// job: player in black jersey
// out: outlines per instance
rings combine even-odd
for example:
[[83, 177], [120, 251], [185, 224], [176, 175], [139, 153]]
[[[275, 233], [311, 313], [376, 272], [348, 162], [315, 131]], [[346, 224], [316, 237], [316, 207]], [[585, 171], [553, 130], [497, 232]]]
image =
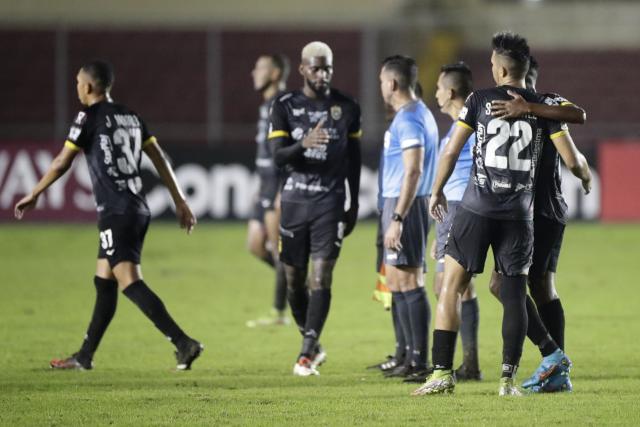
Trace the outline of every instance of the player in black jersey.
[[[331, 296], [332, 273], [342, 245], [342, 241], [353, 229], [357, 220], [359, 184], [361, 165], [359, 140], [360, 136], [360, 108], [353, 99], [330, 87], [333, 70], [333, 55], [329, 46], [321, 42], [311, 42], [303, 48], [299, 70], [305, 83], [302, 89], [289, 92], [277, 97], [272, 106], [270, 138], [274, 145], [274, 157], [277, 166], [284, 168], [284, 183], [281, 190], [280, 259], [285, 268], [288, 290], [288, 298], [294, 318], [303, 336], [303, 345], [293, 371], [294, 375], [305, 376], [318, 375], [317, 366], [326, 356], [317, 343], [329, 311]], [[345, 179], [348, 183], [350, 205], [346, 213], [344, 208], [346, 196]], [[311, 273], [306, 287], [308, 259], [311, 258]]]
[[504, 276], [499, 296], [504, 310], [502, 331], [503, 337], [503, 361], [499, 395], [521, 395], [514, 381], [527, 328], [527, 316], [525, 307], [527, 274], [530, 266], [533, 246], [533, 202], [535, 178], [543, 142], [550, 138], [565, 161], [575, 173], [585, 180], [584, 159], [564, 141], [560, 141], [566, 132], [562, 124], [528, 115], [518, 120], [494, 118], [491, 113], [492, 100], [509, 99], [508, 90], [516, 92], [530, 102], [544, 103], [544, 97], [525, 89], [525, 78], [529, 65], [529, 48], [525, 39], [512, 33], [504, 32], [493, 36], [492, 72], [497, 88], [476, 91], [469, 96], [460, 114], [458, 124], [441, 156], [430, 204], [430, 212], [435, 219], [442, 221], [447, 205], [442, 190], [452, 171], [460, 151], [471, 133], [476, 132], [472, 176], [452, 225], [445, 252], [445, 274], [437, 311], [433, 343], [434, 373], [421, 388], [414, 391], [415, 395], [444, 393], [453, 391], [455, 383], [452, 373], [453, 354], [459, 322], [456, 310], [459, 295], [472, 274], [482, 272], [488, 248], [492, 247], [497, 270]]
[[285, 89], [290, 67], [287, 57], [277, 54], [266, 54], [259, 57], [252, 72], [254, 89], [262, 95], [263, 101], [259, 109], [256, 140], [256, 169], [259, 179], [259, 187], [258, 192], [255, 196], [253, 211], [248, 223], [248, 248], [251, 253], [275, 269], [276, 273], [276, 281], [274, 299], [272, 310], [268, 316], [248, 321], [247, 326], [251, 327], [277, 325], [285, 325], [290, 322], [286, 314], [286, 281], [283, 269], [278, 260], [277, 246], [279, 231], [279, 207], [277, 203], [279, 172], [274, 163], [272, 149], [267, 137], [269, 125], [269, 112], [273, 99]]
[[80, 102], [86, 106], [75, 118], [64, 146], [42, 178], [29, 195], [20, 200], [15, 207], [15, 217], [20, 220], [25, 213], [35, 207], [39, 196], [68, 170], [77, 154], [83, 151], [87, 160], [97, 207], [100, 243], [95, 277], [96, 301], [92, 318], [80, 350], [68, 358], [51, 362], [51, 367], [58, 369], [91, 369], [93, 357], [102, 337], [115, 313], [119, 287], [176, 347], [177, 370], [190, 369], [192, 362], [202, 353], [203, 345], [186, 335], [171, 317], [160, 299], [143, 281], [140, 264], [142, 248], [150, 217], [149, 209], [141, 191], [140, 166], [142, 150], [148, 155], [174, 200], [180, 226], [190, 233], [197, 222], [179, 187], [172, 169], [157, 142], [138, 115], [124, 106], [114, 103], [109, 95], [115, 77], [110, 65], [102, 61], [94, 61], [82, 66], [77, 75], [77, 91]]
[[[540, 349], [543, 360], [536, 372], [522, 384], [524, 388], [539, 392], [572, 391], [572, 386], [568, 373], [571, 363], [564, 353], [564, 311], [555, 287], [555, 274], [567, 218], [566, 213], [567, 207], [561, 192], [560, 157], [553, 143], [547, 141], [544, 145], [537, 178], [534, 205], [534, 241], [532, 263], [528, 278], [529, 289], [532, 297], [527, 296], [526, 304], [528, 319], [527, 337]], [[516, 93], [509, 93], [515, 98], [510, 101], [494, 101], [492, 108], [494, 116], [516, 118], [529, 114], [572, 123], [584, 123], [586, 116], [585, 111], [559, 95], [551, 93], [544, 94], [546, 104], [531, 104]], [[534, 92], [538, 74], [538, 63], [531, 57], [530, 65], [526, 80], [527, 88]], [[492, 274], [490, 286], [492, 292], [497, 298], [503, 277], [494, 270]], [[586, 181], [585, 190], [588, 190], [590, 183]]]

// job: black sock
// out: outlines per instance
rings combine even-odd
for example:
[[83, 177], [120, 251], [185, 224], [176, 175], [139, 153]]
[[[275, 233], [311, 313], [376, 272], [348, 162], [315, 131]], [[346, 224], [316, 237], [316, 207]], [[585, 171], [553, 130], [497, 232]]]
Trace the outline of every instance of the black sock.
[[560, 300], [556, 299], [549, 302], [538, 307], [538, 311], [545, 326], [553, 339], [563, 351], [565, 347], [564, 337], [565, 325], [565, 317], [563, 308]]
[[405, 359], [406, 345], [406, 341], [404, 335], [403, 329], [398, 316], [396, 304], [392, 303], [391, 312], [392, 310], [392, 319], [395, 337], [396, 341], [395, 352], [395, 358], [398, 362], [398, 364], [403, 364]]
[[422, 369], [427, 368], [427, 362], [428, 334], [430, 318], [430, 307], [423, 286], [403, 293], [408, 308], [409, 316], [413, 338], [412, 337], [413, 345], [412, 362], [413, 366]]
[[433, 336], [432, 359], [434, 369], [445, 370], [450, 370], [452, 369], [456, 343], [457, 336], [457, 332], [453, 331], [440, 330], [434, 329]]
[[502, 335], [503, 339], [503, 377], [507, 376], [510, 377], [514, 375], [521, 357], [524, 340], [526, 336], [527, 330], [526, 291], [527, 287], [526, 282], [526, 276], [522, 275], [516, 276], [503, 276], [503, 280], [500, 289], [500, 297], [503, 308]]
[[271, 252], [270, 251], [266, 251], [265, 255], [263, 255], [260, 259], [268, 265], [274, 268], [275, 268], [276, 264], [275, 260]]
[[301, 354], [302, 355], [308, 357], [312, 356], [320, 335], [328, 315], [331, 299], [331, 289], [317, 289], [311, 291], [309, 299], [308, 311]]
[[548, 356], [559, 348], [546, 329], [539, 315], [535, 305], [531, 297], [527, 295], [526, 298], [526, 307], [528, 319], [527, 334], [529, 338], [539, 349], [543, 357]]
[[461, 317], [460, 332], [463, 350], [463, 364], [468, 370], [475, 371], [479, 371], [478, 354], [478, 346], [479, 312], [479, 307], [477, 298], [461, 302]]
[[154, 324], [176, 347], [180, 347], [189, 337], [185, 334], [168, 313], [165, 306], [159, 297], [147, 286], [143, 280], [138, 280], [124, 289], [123, 294], [136, 304], [140, 309]]
[[307, 313], [309, 301], [309, 295], [306, 286], [291, 288], [293, 287], [287, 287], [287, 297], [292, 315], [301, 334], [304, 334], [305, 326], [307, 318]]
[[278, 262], [275, 267], [276, 271], [276, 278], [273, 307], [280, 312], [282, 312], [286, 309], [287, 291], [286, 277], [282, 263]]
[[96, 293], [96, 299], [92, 316], [90, 323], [80, 350], [77, 357], [83, 364], [90, 363], [97, 348], [107, 328], [115, 313], [117, 304], [118, 292], [117, 281], [101, 278], [95, 275], [94, 282]]
[[397, 306], [396, 307], [398, 318], [405, 340], [405, 357], [404, 364], [408, 366], [412, 362], [413, 342], [413, 337], [410, 320], [409, 310], [403, 292], [392, 292], [392, 304]]

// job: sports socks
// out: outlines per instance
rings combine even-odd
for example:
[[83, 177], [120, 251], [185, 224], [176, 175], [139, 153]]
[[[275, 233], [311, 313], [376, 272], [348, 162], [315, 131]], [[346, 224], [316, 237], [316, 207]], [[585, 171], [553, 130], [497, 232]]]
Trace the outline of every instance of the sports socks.
[[157, 295], [147, 286], [143, 280], [138, 280], [123, 290], [123, 294], [138, 306], [141, 310], [154, 324], [176, 347], [180, 347], [189, 338], [175, 322], [168, 313], [163, 303]]
[[559, 298], [550, 302], [549, 302], [538, 307], [539, 314], [546, 328], [553, 339], [563, 351], [565, 347], [564, 337], [565, 325], [565, 317], [563, 307]]
[[395, 353], [394, 357], [399, 364], [404, 363], [406, 352], [406, 341], [400, 320], [397, 311], [397, 307], [395, 303], [392, 303], [391, 309], [392, 315], [392, 319], [394, 331], [395, 338], [396, 340]]
[[77, 356], [78, 360], [83, 364], [89, 365], [101, 340], [115, 313], [117, 304], [118, 292], [117, 281], [101, 278], [95, 275], [94, 282], [96, 290], [96, 299], [91, 320], [82, 344]]
[[287, 290], [286, 277], [282, 263], [277, 262], [275, 267], [276, 271], [276, 279], [274, 297], [273, 307], [280, 312], [283, 312], [286, 308], [287, 294]]
[[523, 345], [527, 330], [526, 289], [526, 276], [522, 275], [516, 276], [504, 276], [502, 284], [500, 288], [500, 299], [503, 306], [502, 337], [503, 335], [503, 360], [502, 377], [514, 377], [522, 354]]
[[309, 295], [306, 286], [302, 286], [300, 287], [287, 287], [287, 298], [291, 309], [292, 315], [297, 325], [300, 332], [304, 334], [307, 316], [307, 312], [309, 303]]
[[450, 370], [452, 369], [456, 343], [457, 335], [457, 331], [451, 331], [434, 329], [433, 336], [432, 361], [435, 370]]
[[526, 298], [526, 307], [528, 319], [527, 336], [539, 349], [543, 358], [554, 352], [558, 347], [558, 346], [546, 329], [539, 315], [535, 305], [531, 297], [527, 295]]
[[479, 370], [478, 355], [478, 340], [479, 318], [479, 307], [477, 297], [466, 301], [462, 301], [461, 306], [461, 316], [460, 333], [463, 351], [463, 365], [467, 368], [475, 371]]
[[430, 318], [430, 307], [423, 287], [420, 287], [403, 293], [411, 328], [413, 346], [412, 357], [412, 366], [422, 369], [427, 368], [427, 361], [428, 333]]
[[331, 289], [317, 289], [310, 292], [306, 323], [304, 329], [304, 335], [301, 356], [310, 357], [313, 355], [320, 335], [328, 315], [331, 299]]
[[413, 342], [413, 334], [411, 328], [411, 324], [409, 310], [403, 293], [398, 291], [392, 291], [392, 305], [396, 306], [398, 318], [405, 340], [405, 357], [404, 364], [408, 366], [411, 362], [414, 347]]

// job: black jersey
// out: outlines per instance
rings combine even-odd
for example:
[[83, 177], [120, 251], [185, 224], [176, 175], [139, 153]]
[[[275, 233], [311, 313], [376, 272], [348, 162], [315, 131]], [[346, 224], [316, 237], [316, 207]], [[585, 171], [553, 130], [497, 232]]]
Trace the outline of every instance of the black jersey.
[[267, 137], [269, 129], [270, 111], [271, 105], [275, 97], [272, 97], [261, 104], [259, 108], [259, 117], [257, 123], [257, 133], [255, 138], [256, 146], [256, 158], [255, 163], [258, 174], [262, 177], [276, 177], [277, 173], [273, 158], [273, 152]]
[[466, 189], [461, 203], [464, 208], [483, 216], [498, 219], [529, 220], [533, 218], [534, 189], [538, 164], [543, 144], [551, 135], [562, 131], [560, 123], [530, 115], [515, 119], [502, 119], [493, 117], [491, 113], [491, 101], [512, 99], [506, 90], [513, 90], [530, 102], [544, 103], [544, 97], [528, 90], [509, 86], [499, 87], [475, 91], [467, 99], [459, 117], [458, 124], [474, 130], [476, 134], [476, 143], [473, 150], [473, 162], [471, 179]]
[[[560, 156], [551, 140], [544, 142], [536, 185], [534, 208], [534, 212], [536, 216], [540, 215], [560, 223], [566, 223], [567, 219], [567, 205], [562, 194], [561, 183]], [[560, 95], [553, 93], [542, 94], [545, 98], [545, 103], [549, 105], [574, 105]]]
[[142, 119], [124, 106], [106, 101], [102, 101], [86, 108], [77, 114], [72, 125], [65, 145], [70, 148], [84, 151], [88, 165], [99, 218], [114, 214], [134, 213], [139, 214], [150, 214], [144, 197], [141, 193], [142, 187], [140, 172], [141, 153], [143, 146], [154, 141]]
[[349, 172], [348, 151], [349, 139], [360, 137], [360, 109], [355, 100], [332, 88], [330, 94], [327, 98], [310, 99], [300, 89], [283, 94], [274, 101], [272, 108], [269, 139], [285, 137], [288, 144], [293, 144], [303, 139], [317, 124], [320, 120], [325, 119], [323, 127], [329, 132], [330, 142], [323, 147], [306, 149], [300, 156], [286, 166], [283, 172], [284, 183], [281, 192], [283, 201], [302, 203], [331, 202], [343, 203], [345, 199], [345, 180]]

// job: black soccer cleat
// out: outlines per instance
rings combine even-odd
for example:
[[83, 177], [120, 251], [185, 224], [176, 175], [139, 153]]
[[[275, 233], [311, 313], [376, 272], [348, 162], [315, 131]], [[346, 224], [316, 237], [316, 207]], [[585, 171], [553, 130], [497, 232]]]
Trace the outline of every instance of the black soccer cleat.
[[403, 380], [404, 383], [425, 383], [427, 378], [434, 372], [432, 367], [425, 368], [411, 367]]
[[395, 357], [391, 355], [387, 355], [385, 360], [382, 362], [372, 365], [366, 367], [367, 370], [378, 369], [382, 371], [383, 371], [394, 368], [397, 364]]
[[459, 382], [470, 381], [482, 381], [483, 377], [482, 372], [477, 369], [470, 369], [463, 364], [459, 368], [454, 371], [455, 380]]
[[54, 359], [50, 361], [50, 368], [58, 370], [90, 370], [94, 367], [92, 361], [83, 361], [78, 357], [78, 353], [74, 353], [73, 355], [65, 359]]
[[410, 366], [405, 365], [403, 364], [404, 365], [399, 365], [392, 369], [387, 371], [384, 371], [383, 374], [385, 378], [404, 378], [410, 370]]
[[176, 369], [179, 371], [190, 370], [192, 364], [200, 355], [204, 349], [204, 346], [199, 342], [193, 339], [189, 339], [186, 344], [175, 352], [177, 363]]

